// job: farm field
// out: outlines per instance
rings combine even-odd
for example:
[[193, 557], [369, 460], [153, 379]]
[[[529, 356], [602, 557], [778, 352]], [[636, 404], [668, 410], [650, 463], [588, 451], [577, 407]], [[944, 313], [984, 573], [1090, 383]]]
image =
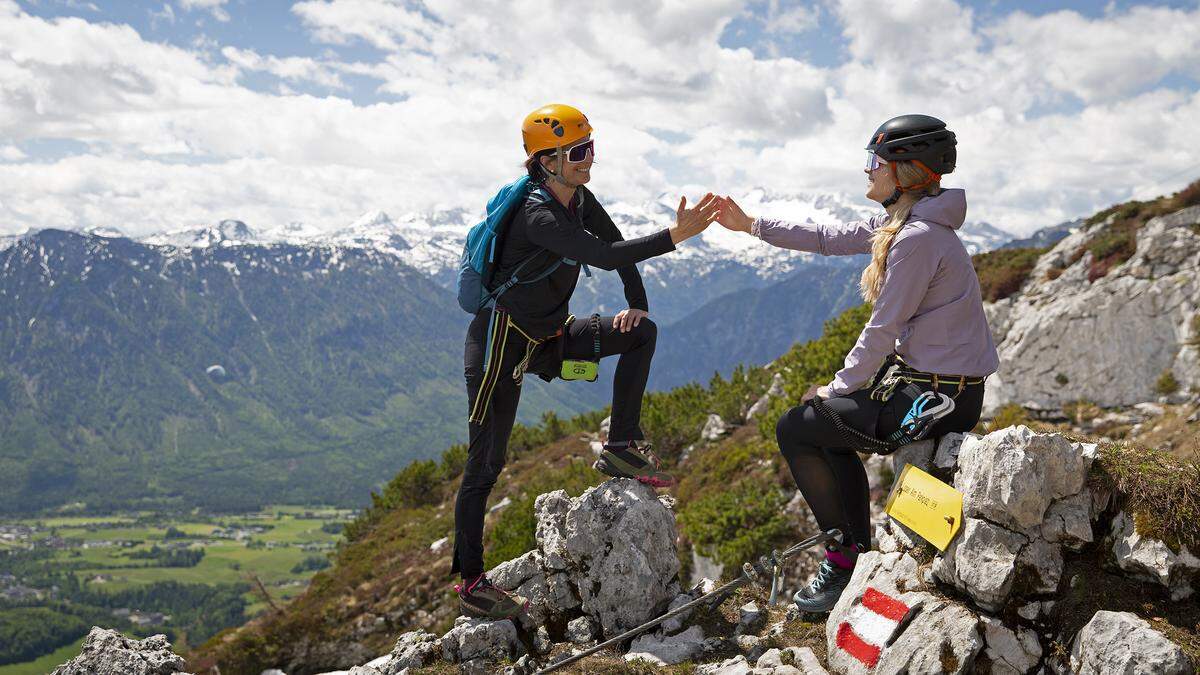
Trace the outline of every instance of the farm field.
[[[303, 591], [313, 574], [328, 565], [328, 555], [336, 548], [342, 525], [353, 516], [352, 510], [285, 505], [235, 515], [130, 513], [107, 516], [58, 516], [0, 520], [0, 629], [7, 614], [42, 607], [48, 612], [42, 620], [61, 625], [58, 640], [45, 646], [47, 653], [32, 660], [4, 665], [4, 652], [0, 650], [0, 675], [42, 674], [77, 654], [82, 635], [77, 635], [79, 622], [107, 625], [132, 635], [165, 632], [182, 647], [199, 642], [234, 621], [249, 619], [268, 608], [270, 603], [281, 606]], [[213, 609], [194, 609], [197, 593], [213, 604]], [[88, 612], [63, 609], [64, 605], [88, 607]], [[212, 597], [200, 589], [212, 587]]]

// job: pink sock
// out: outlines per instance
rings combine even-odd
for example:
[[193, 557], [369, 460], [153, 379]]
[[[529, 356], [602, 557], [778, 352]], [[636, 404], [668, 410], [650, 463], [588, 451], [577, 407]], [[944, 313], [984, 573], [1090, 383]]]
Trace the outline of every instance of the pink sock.
[[825, 558], [837, 566], [844, 569], [853, 569], [856, 561], [849, 558], [843, 554], [837, 551], [827, 550]]

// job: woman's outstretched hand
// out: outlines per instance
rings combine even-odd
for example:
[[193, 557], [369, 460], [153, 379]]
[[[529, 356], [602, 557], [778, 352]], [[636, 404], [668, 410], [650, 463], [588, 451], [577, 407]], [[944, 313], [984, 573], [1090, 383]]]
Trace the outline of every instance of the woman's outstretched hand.
[[669, 229], [673, 243], [678, 244], [685, 240], [702, 232], [717, 218], [718, 210], [718, 198], [711, 193], [707, 193], [696, 206], [690, 209], [686, 208], [686, 197], [682, 197], [678, 207], [676, 224]]
[[729, 230], [750, 233], [754, 219], [750, 217], [728, 196], [718, 198], [719, 208], [717, 220], [724, 227]]

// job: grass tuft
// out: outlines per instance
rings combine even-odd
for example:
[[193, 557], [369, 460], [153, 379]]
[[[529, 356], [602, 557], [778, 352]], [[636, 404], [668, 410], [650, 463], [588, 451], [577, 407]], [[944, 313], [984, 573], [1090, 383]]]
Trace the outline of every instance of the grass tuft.
[[1101, 483], [1123, 494], [1127, 500], [1127, 506], [1136, 516], [1139, 533], [1162, 540], [1177, 550], [1182, 545], [1194, 550], [1200, 549], [1200, 466], [1193, 460], [1180, 459], [1166, 452], [1128, 443], [1108, 443], [1102, 445], [1094, 472]]

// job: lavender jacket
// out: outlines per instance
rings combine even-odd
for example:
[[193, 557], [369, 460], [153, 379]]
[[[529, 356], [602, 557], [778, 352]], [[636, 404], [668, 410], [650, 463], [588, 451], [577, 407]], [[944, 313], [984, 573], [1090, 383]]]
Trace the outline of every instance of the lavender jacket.
[[[948, 189], [933, 197], [925, 197], [914, 205], [910, 217], [895, 238], [888, 254], [885, 277], [871, 317], [830, 386], [832, 393], [842, 396], [867, 386], [886, 357], [895, 351], [910, 366], [921, 371], [976, 377], [988, 376], [998, 368], [998, 357], [983, 309], [978, 279], [969, 256], [955, 232], [963, 224], [966, 212], [965, 192], [961, 189]], [[829, 225], [787, 222], [760, 218], [753, 223], [750, 233], [775, 246], [829, 255], [846, 255], [871, 253], [870, 234], [888, 221], [885, 213], [863, 221]]]

